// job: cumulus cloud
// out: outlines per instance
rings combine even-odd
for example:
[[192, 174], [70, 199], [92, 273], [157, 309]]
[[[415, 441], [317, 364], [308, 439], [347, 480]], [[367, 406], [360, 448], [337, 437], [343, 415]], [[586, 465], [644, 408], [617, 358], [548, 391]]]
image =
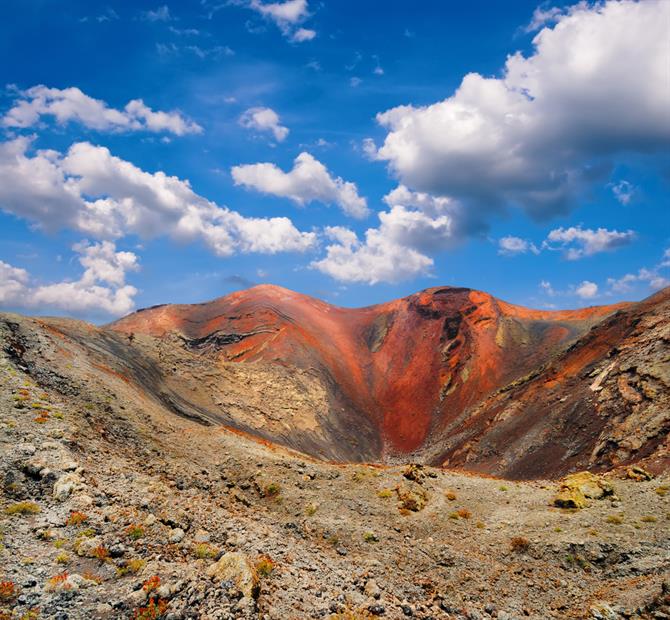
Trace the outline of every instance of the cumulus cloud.
[[12, 108], [6, 113], [1, 122], [4, 127], [17, 129], [35, 127], [44, 116], [52, 116], [60, 126], [72, 122], [77, 122], [88, 128], [100, 131], [125, 132], [136, 131], [165, 132], [180, 135], [202, 133], [202, 128], [198, 124], [187, 119], [178, 111], [165, 112], [152, 110], [140, 99], [132, 100], [121, 110], [109, 107], [104, 101], [92, 98], [75, 87], [60, 89], [38, 85], [23, 91], [18, 91], [18, 96]]
[[575, 292], [580, 298], [585, 299], [592, 299], [598, 295], [598, 287], [595, 283], [585, 280], [576, 288]]
[[394, 242], [388, 238], [378, 229], [370, 229], [366, 231], [364, 243], [359, 240], [354, 232], [342, 227], [331, 227], [326, 229], [327, 236], [336, 242], [327, 246], [325, 258], [311, 263], [312, 267], [340, 281], [374, 284], [381, 282], [399, 282], [425, 272], [434, 264], [432, 259], [414, 250]]
[[219, 206], [195, 193], [188, 182], [161, 172], [149, 173], [124, 160], [112, 155], [108, 149], [85, 142], [74, 143], [65, 155], [49, 149], [29, 154], [30, 140], [22, 137], [0, 144], [0, 209], [31, 221], [47, 231], [67, 227], [101, 239], [111, 239], [133, 234], [148, 238], [165, 235], [182, 242], [202, 241], [218, 256], [228, 256], [238, 252], [276, 253], [286, 251], [305, 251], [316, 244], [316, 233], [298, 231], [291, 221], [285, 217], [249, 218], [227, 208]]
[[563, 250], [568, 260], [575, 260], [602, 252], [609, 251], [628, 244], [636, 237], [635, 232], [631, 230], [625, 231], [609, 230], [604, 228], [592, 229], [585, 229], [578, 227], [560, 228], [551, 230], [542, 246], [551, 249], [559, 249]]
[[499, 239], [499, 254], [506, 255], [511, 255], [522, 254], [530, 252], [534, 254], [539, 254], [540, 251], [535, 244], [525, 239], [510, 235]]
[[453, 200], [443, 197], [435, 197], [425, 193], [410, 191], [406, 186], [399, 186], [383, 198], [390, 210], [378, 212], [380, 223], [378, 227], [368, 229], [365, 233], [365, 240], [361, 241], [354, 232], [346, 228], [336, 227], [327, 230], [328, 236], [335, 242], [327, 246], [324, 259], [312, 262], [312, 267], [338, 280], [374, 284], [381, 282], [397, 282], [428, 273], [435, 262], [426, 253], [442, 251], [452, 246], [459, 241], [455, 231], [453, 214], [459, 207]]
[[337, 204], [347, 215], [358, 218], [362, 218], [368, 215], [367, 200], [359, 195], [357, 187], [354, 183], [345, 181], [339, 177], [332, 177], [324, 165], [307, 152], [302, 152], [294, 161], [294, 166], [288, 173], [271, 163], [261, 163], [235, 166], [230, 170], [236, 185], [241, 185], [271, 195], [288, 198], [301, 206], [316, 201], [328, 204]]
[[270, 132], [278, 142], [282, 141], [288, 136], [289, 132], [288, 128], [280, 124], [280, 117], [273, 109], [266, 107], [254, 107], [246, 110], [240, 117], [239, 122], [241, 126], [259, 132]]
[[548, 24], [558, 21], [563, 12], [559, 7], [548, 7], [541, 5], [534, 10], [531, 20], [528, 25], [524, 29], [526, 33], [535, 32]]
[[554, 19], [554, 28], [545, 27], [533, 38], [534, 52], [527, 57], [519, 52], [508, 57], [501, 78], [489, 78], [473, 72], [465, 76], [453, 96], [429, 106], [400, 106], [378, 114], [377, 121], [389, 131], [374, 157], [387, 162], [392, 173], [404, 184], [416, 190], [442, 196], [451, 196], [466, 205], [465, 212], [486, 221], [494, 211], [517, 205], [538, 220], [568, 211], [580, 191], [607, 173], [609, 162], [624, 152], [653, 153], [670, 146], [670, 90], [667, 86], [667, 59], [670, 55], [670, 39], [666, 33], [670, 15], [670, 2], [659, 1], [638, 2], [625, 0], [593, 3], [580, 3], [559, 13], [536, 17], [536, 26]]
[[305, 28], [301, 27], [296, 30], [291, 36], [291, 40], [294, 42], [302, 42], [309, 41], [315, 38], [317, 34], [315, 30]]
[[125, 282], [127, 272], [138, 270], [137, 256], [131, 252], [117, 251], [114, 243], [107, 241], [95, 244], [84, 241], [73, 246], [73, 250], [79, 254], [79, 262], [85, 270], [78, 280], [59, 282], [45, 285], [34, 282], [29, 273], [25, 270], [0, 261], [0, 304], [7, 307], [34, 308], [60, 310], [75, 314], [92, 313], [102, 313], [116, 316], [128, 313], [134, 308], [134, 297], [138, 290]]
[[259, 0], [250, 0], [247, 6], [265, 18], [275, 23], [283, 34], [295, 42], [302, 42], [312, 40], [317, 35], [314, 30], [298, 27], [298, 25], [307, 19], [310, 15], [308, 4], [307, 0], [287, 0], [283, 2], [275, 2], [265, 3]]

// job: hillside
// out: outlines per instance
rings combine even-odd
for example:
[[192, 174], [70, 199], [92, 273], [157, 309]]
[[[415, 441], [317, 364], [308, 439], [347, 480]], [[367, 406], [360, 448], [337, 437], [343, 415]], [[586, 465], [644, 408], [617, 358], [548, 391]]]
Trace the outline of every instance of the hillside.
[[[472, 289], [438, 287], [388, 303], [360, 309], [340, 308], [275, 286], [260, 286], [206, 303], [188, 306], [166, 305], [137, 312], [109, 326], [110, 331], [132, 338], [132, 351], [157, 360], [166, 378], [165, 384], [189, 414], [205, 418], [314, 455], [335, 460], [390, 461], [412, 457], [420, 461], [435, 437], [463, 418], [488, 395], [537, 369], [617, 307], [596, 307], [576, 311], [544, 312], [514, 306]], [[113, 357], [104, 363], [119, 372], [126, 372]], [[237, 394], [240, 380], [246, 385], [244, 395]], [[57, 326], [68, 335], [67, 326]], [[245, 407], [245, 397], [253, 407]]]

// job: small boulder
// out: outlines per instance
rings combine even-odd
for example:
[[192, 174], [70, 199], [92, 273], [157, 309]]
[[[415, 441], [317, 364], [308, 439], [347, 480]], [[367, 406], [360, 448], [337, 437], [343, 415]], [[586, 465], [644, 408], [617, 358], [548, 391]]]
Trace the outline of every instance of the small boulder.
[[199, 529], [195, 532], [194, 539], [194, 543], [209, 543], [211, 538], [210, 533], [203, 529]]
[[403, 486], [399, 486], [395, 489], [398, 497], [400, 509], [416, 512], [420, 511], [424, 508], [428, 501], [428, 494], [422, 488], [418, 487], [414, 490]]
[[421, 485], [426, 475], [422, 466], [418, 464], [409, 464], [403, 472], [403, 476], [407, 479], [415, 482]]
[[95, 557], [95, 553], [98, 548], [102, 546], [102, 540], [98, 537], [93, 537], [89, 538], [85, 537], [78, 541], [76, 548], [76, 552], [78, 556], [83, 557]]
[[632, 466], [627, 468], [626, 473], [627, 478], [638, 481], [649, 481], [654, 478], [653, 474], [652, 474], [643, 468], [639, 466]]
[[184, 539], [185, 533], [183, 529], [180, 528], [176, 528], [170, 531], [169, 538], [169, 543], [176, 544], [180, 542]]
[[364, 588], [364, 592], [367, 596], [375, 599], [379, 599], [381, 595], [381, 590], [377, 583], [374, 579], [369, 579], [366, 583]]
[[219, 582], [225, 582], [229, 581], [234, 583], [236, 588], [247, 598], [256, 598], [259, 592], [259, 579], [255, 569], [249, 560], [243, 553], [237, 552], [227, 552], [217, 562], [209, 566], [206, 573], [212, 580]]
[[53, 488], [53, 497], [59, 501], [65, 501], [72, 493], [81, 482], [81, 478], [75, 473], [71, 472], [64, 475], [57, 479]]

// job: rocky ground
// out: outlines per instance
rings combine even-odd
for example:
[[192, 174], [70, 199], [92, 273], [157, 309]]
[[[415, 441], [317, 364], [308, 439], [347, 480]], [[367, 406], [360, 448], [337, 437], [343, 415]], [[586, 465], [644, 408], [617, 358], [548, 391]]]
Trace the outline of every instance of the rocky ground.
[[591, 500], [583, 510], [554, 507], [558, 481], [511, 482], [438, 469], [329, 464], [258, 442], [216, 426], [206, 426], [171, 413], [124, 380], [96, 367], [92, 360], [44, 335], [27, 342], [6, 331], [1, 332], [0, 389], [0, 618], [142, 618], [254, 618], [278, 620], [384, 618], [539, 618], [670, 618], [670, 476], [644, 480], [629, 479], [624, 469], [607, 475], [615, 495]]

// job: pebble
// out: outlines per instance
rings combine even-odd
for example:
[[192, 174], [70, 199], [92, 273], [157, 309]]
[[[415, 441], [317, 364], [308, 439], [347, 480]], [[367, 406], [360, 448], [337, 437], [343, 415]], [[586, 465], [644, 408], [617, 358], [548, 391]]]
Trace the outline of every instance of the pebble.
[[177, 544], [183, 540], [185, 536], [184, 530], [180, 528], [175, 528], [170, 531], [169, 538], [169, 542], [173, 544]]

